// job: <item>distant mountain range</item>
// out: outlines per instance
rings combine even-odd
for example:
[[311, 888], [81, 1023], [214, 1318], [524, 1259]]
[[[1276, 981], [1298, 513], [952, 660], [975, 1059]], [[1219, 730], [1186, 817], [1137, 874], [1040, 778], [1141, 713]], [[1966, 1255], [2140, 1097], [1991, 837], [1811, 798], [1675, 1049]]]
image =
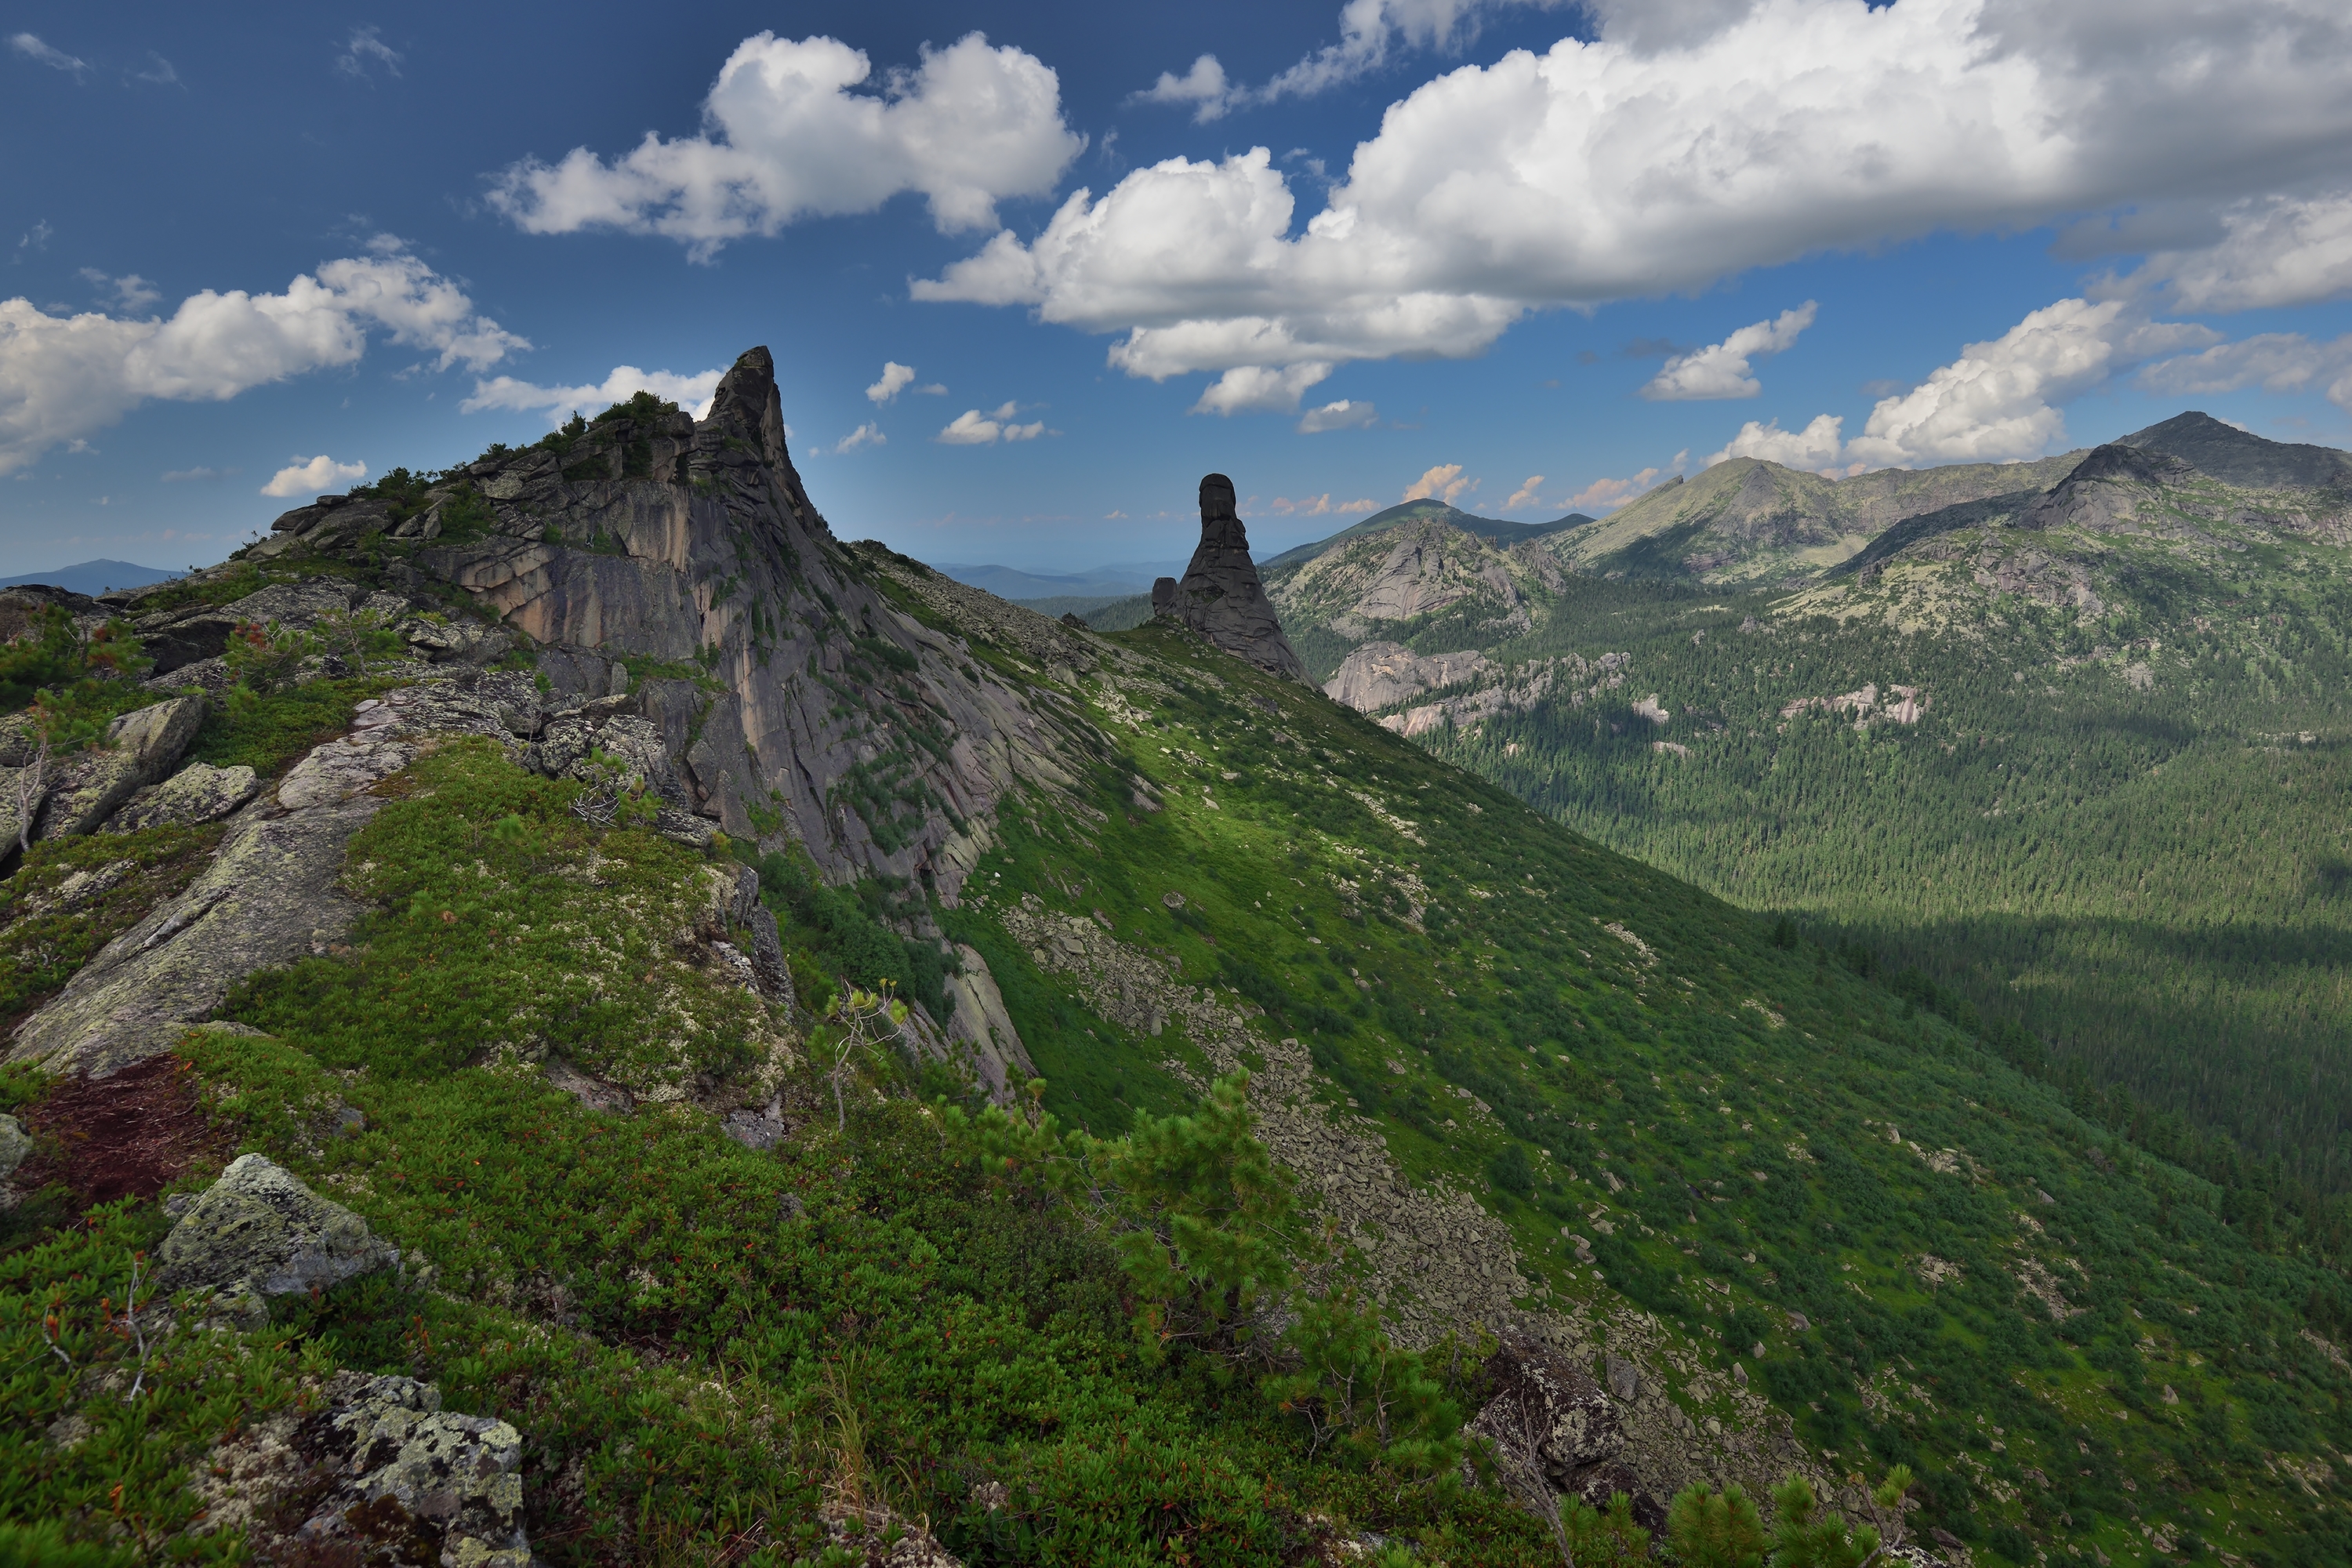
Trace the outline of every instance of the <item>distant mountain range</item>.
[[947, 563], [933, 568], [956, 581], [1014, 601], [1061, 598], [1105, 599], [1149, 592], [1152, 580], [1159, 575], [1181, 574], [1184, 562], [1119, 563], [1073, 574], [1039, 574], [995, 564]]
[[0, 579], [0, 588], [36, 584], [61, 587], [75, 593], [95, 595], [110, 590], [140, 587], [173, 579], [183, 574], [110, 559], [97, 559], [56, 569]]
[[1435, 500], [1418, 500], [1385, 509], [1327, 538], [1282, 552], [1260, 563], [1262, 575], [1314, 559], [1344, 542], [1415, 522], [1436, 521], [1497, 545], [1506, 546], [1593, 523], [1595, 520], [1583, 513], [1571, 513], [1547, 523], [1525, 524], [1475, 516]]
[[1573, 567], [1602, 575], [1695, 580], [1714, 584], [1776, 585], [1805, 580], [1860, 552], [1888, 528], [1906, 518], [2002, 494], [2042, 491], [2063, 478], [2084, 455], [2080, 450], [2034, 462], [1960, 464], [1918, 470], [1888, 468], [1837, 480], [1752, 458], [1718, 463], [1686, 481], [1678, 478], [1650, 491], [1602, 520], [1553, 542], [1559, 555]]

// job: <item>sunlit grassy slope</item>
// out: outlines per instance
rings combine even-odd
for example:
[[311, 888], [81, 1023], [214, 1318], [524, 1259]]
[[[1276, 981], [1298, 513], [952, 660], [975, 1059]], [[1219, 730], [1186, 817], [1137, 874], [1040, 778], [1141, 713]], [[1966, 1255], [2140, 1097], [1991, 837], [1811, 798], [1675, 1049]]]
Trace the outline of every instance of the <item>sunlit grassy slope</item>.
[[[1762, 595], [1728, 597], [1642, 583], [1575, 579], [1551, 622], [1498, 656], [1630, 653], [1625, 684], [1598, 702], [1549, 704], [1425, 742], [1585, 833], [1756, 910], [1791, 911], [1833, 948], [1855, 942], [1962, 994], [1986, 1022], [2015, 1021], [2114, 1095], [2100, 1113], [2158, 1141], [2179, 1139], [2150, 1118], [2228, 1135], [2247, 1159], [2331, 1192], [2352, 1181], [2352, 1079], [2340, 1045], [2352, 1030], [2352, 832], [2347, 825], [2346, 589], [2326, 552], [2315, 566], [2243, 559], [2219, 580], [2141, 567], [2130, 581], [2165, 609], [2160, 624], [2144, 605], [2099, 627], [2015, 602], [1966, 633], [1894, 629], [1877, 617], [1798, 616]], [[1858, 690], [1916, 687], [1928, 710], [1910, 725], [1795, 704]], [[1654, 693], [1674, 719], [1663, 727], [1633, 712], [1633, 700]]]
[[[1957, 1028], [1715, 898], [1595, 845], [1309, 691], [1278, 684], [1155, 624], [1121, 636], [1170, 671], [1156, 690], [1100, 681], [1078, 692], [1115, 744], [1092, 784], [1102, 821], [1066, 811], [1006, 814], [1004, 847], [957, 928], [987, 943], [992, 912], [1026, 892], [1181, 962], [1186, 981], [1239, 993], [1310, 1044], [1333, 1095], [1374, 1116], [1407, 1169], [1482, 1191], [1559, 1298], [1601, 1300], [1612, 1291], [1663, 1315], [1726, 1361], [1760, 1341], [1762, 1385], [1825, 1448], [1919, 1464], [1937, 1519], [2014, 1554], [2013, 1528], [2121, 1542], [2145, 1519], [2239, 1544], [2338, 1525], [2275, 1486], [2261, 1453], [2341, 1440], [2343, 1377], [2305, 1330], [2306, 1306], [2329, 1323], [2342, 1285], [2327, 1271], [2259, 1253], [2219, 1218], [2214, 1187], [2128, 1150]], [[1160, 1046], [1014, 1005], [1066, 1113], [1109, 1131], [1129, 1103], [1171, 1093]], [[1620, 1223], [1595, 1245], [1598, 1269], [1577, 1268], [1559, 1234], [1605, 1212]], [[1001, 937], [988, 955], [1024, 991], [1051, 986]], [[1128, 774], [1149, 778], [1166, 809], [1138, 810]]]

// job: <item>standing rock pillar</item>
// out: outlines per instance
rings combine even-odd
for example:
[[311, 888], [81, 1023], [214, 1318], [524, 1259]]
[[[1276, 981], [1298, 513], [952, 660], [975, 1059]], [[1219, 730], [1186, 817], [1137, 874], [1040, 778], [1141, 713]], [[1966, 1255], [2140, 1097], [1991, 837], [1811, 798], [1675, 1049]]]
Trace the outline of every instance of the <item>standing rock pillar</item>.
[[1154, 612], [1176, 616], [1216, 646], [1278, 676], [1305, 681], [1305, 666], [1284, 635], [1251, 556], [1244, 525], [1237, 514], [1234, 484], [1225, 475], [1212, 473], [1201, 480], [1202, 538], [1181, 581], [1163, 594], [1164, 578], [1153, 586]]

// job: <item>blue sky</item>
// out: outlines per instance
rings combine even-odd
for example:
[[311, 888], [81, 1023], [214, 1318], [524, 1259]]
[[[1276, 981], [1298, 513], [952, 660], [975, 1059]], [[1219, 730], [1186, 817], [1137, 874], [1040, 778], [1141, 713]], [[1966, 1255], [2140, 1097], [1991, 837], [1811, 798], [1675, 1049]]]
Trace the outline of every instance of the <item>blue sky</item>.
[[1185, 554], [1200, 473], [1231, 473], [1262, 552], [1318, 536], [1416, 491], [1523, 521], [1605, 507], [1727, 453], [1828, 469], [2026, 456], [2095, 442], [2196, 405], [2276, 437], [2352, 443], [2352, 19], [2319, 0], [2083, 0], [2056, 9], [2012, 0], [1672, 0], [1572, 5], [1455, 0], [1288, 5], [574, 7], [11, 7], [0, 34], [0, 575], [107, 555], [170, 568], [216, 560], [284, 509], [394, 465], [437, 468], [537, 434], [643, 380], [688, 400], [744, 347], [773, 349], [802, 472], [835, 529], [931, 559], [1068, 570]]

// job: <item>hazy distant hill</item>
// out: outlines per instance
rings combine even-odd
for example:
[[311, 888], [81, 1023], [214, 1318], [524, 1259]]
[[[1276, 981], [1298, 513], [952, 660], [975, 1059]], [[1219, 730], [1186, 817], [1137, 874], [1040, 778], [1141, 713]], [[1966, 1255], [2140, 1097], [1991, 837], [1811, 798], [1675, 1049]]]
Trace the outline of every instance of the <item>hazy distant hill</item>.
[[0, 579], [0, 588], [37, 584], [56, 586], [92, 596], [110, 590], [141, 587], [174, 579], [182, 574], [108, 559], [98, 559], [59, 568]]
[[1435, 500], [1419, 500], [1388, 508], [1325, 539], [1289, 549], [1261, 563], [1261, 574], [1268, 574], [1311, 560], [1344, 542], [1418, 521], [1433, 521], [1499, 545], [1507, 545], [1591, 523], [1594, 520], [1582, 513], [1571, 513], [1548, 523], [1524, 524], [1475, 516]]
[[1799, 582], [1848, 559], [1891, 525], [1907, 517], [2007, 492], [2039, 491], [2063, 478], [2084, 456], [2080, 451], [2031, 463], [1957, 465], [1916, 470], [1890, 468], [1837, 480], [1755, 458], [1737, 458], [1715, 466], [1686, 481], [1678, 479], [1658, 487], [1604, 519], [1551, 542], [1569, 563], [1597, 574], [1762, 585]]
[[1065, 597], [1088, 597], [1100, 600], [1148, 592], [1154, 575], [1182, 572], [1182, 563], [1140, 563], [1097, 568], [1073, 574], [1046, 574], [994, 564], [949, 564], [936, 568], [952, 579], [1011, 600], [1021, 601]]

